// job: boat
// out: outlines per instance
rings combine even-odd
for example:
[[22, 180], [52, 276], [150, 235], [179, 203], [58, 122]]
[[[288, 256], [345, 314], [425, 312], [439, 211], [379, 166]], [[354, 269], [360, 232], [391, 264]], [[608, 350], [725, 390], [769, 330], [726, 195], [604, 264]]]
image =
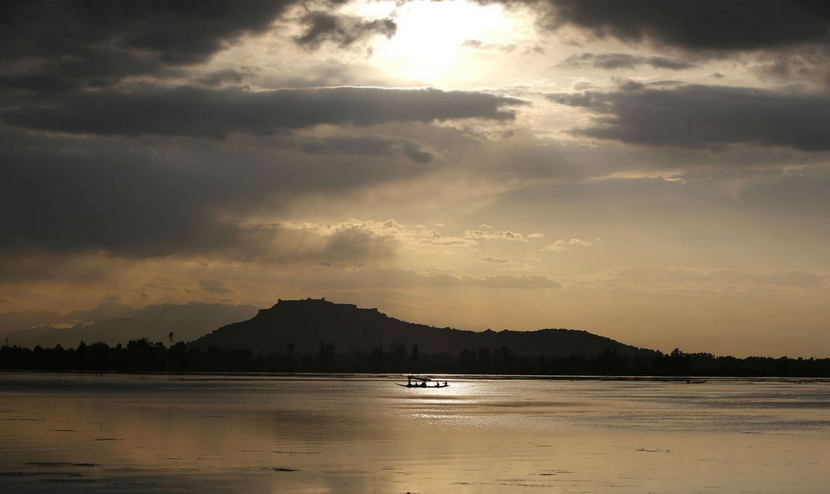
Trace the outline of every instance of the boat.
[[[449, 386], [448, 382], [444, 380], [443, 384], [439, 381], [434, 381], [430, 378], [425, 378], [412, 375], [407, 375], [407, 384], [397, 383], [395, 384], [402, 387], [411, 388], [416, 388], [429, 389], [444, 388]], [[432, 382], [436, 384], [426, 384]]]

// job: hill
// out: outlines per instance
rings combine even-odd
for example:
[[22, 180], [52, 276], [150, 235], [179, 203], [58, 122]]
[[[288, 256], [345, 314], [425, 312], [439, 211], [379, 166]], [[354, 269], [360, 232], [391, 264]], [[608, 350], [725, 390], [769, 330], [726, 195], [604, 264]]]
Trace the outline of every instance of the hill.
[[296, 354], [317, 354], [321, 342], [332, 346], [335, 353], [370, 352], [378, 348], [387, 350], [394, 344], [404, 344], [408, 350], [417, 344], [421, 353], [428, 354], [445, 353], [455, 355], [463, 351], [484, 348], [496, 350], [506, 347], [515, 355], [534, 357], [538, 356], [565, 357], [580, 353], [590, 358], [607, 350], [616, 350], [619, 354], [652, 358], [656, 352], [627, 345], [584, 331], [561, 329], [545, 329], [534, 331], [493, 331], [477, 332], [429, 326], [402, 321], [388, 316], [375, 309], [362, 309], [350, 304], [338, 304], [322, 300], [307, 299], [303, 300], [281, 300], [270, 309], [262, 310], [252, 319], [228, 325], [198, 339], [191, 345], [206, 349], [214, 345], [227, 350], [246, 349], [258, 354], [285, 353], [290, 344]]
[[40, 326], [60, 323], [67, 318], [55, 312], [45, 311], [14, 311], [0, 314], [0, 336]]
[[90, 323], [112, 319], [126, 316], [137, 311], [129, 306], [112, 301], [106, 301], [91, 309], [87, 310], [78, 310], [67, 314], [66, 318], [79, 324], [85, 322]]
[[[161, 341], [167, 344], [169, 332], [173, 332], [175, 341], [190, 341], [200, 337], [219, 326], [250, 318], [257, 312], [257, 308], [250, 306], [240, 306], [221, 304], [207, 304], [191, 302], [185, 305], [151, 305], [143, 309], [131, 311], [128, 315], [87, 323], [77, 324], [71, 327], [45, 326], [7, 334], [10, 344], [33, 348], [37, 345], [49, 347], [59, 344], [65, 347], [75, 347], [82, 341], [87, 343], [104, 342], [110, 345], [126, 344], [131, 340], [146, 338], [152, 342]], [[119, 310], [115, 306], [109, 310]], [[103, 315], [107, 311], [97, 311]]]
[[134, 308], [112, 301], [106, 301], [91, 309], [87, 310], [77, 310], [65, 315], [49, 311], [23, 311], [9, 312], [0, 314], [0, 336], [8, 335], [22, 331], [38, 328], [44, 329], [48, 327], [71, 327], [124, 316], [136, 311]]

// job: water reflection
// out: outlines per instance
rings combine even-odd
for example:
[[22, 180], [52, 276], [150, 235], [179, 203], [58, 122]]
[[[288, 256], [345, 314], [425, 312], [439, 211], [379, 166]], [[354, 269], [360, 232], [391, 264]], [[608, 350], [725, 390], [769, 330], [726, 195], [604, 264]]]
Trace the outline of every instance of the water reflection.
[[400, 388], [392, 378], [354, 377], [348, 379], [248, 377], [125, 376], [5, 374], [0, 377], [0, 484], [2, 492], [218, 492], [241, 491], [290, 492], [639, 492], [825, 492], [830, 475], [830, 382], [731, 381], [717, 380], [698, 385], [652, 382], [478, 380], [447, 377], [452, 386], [439, 389]]

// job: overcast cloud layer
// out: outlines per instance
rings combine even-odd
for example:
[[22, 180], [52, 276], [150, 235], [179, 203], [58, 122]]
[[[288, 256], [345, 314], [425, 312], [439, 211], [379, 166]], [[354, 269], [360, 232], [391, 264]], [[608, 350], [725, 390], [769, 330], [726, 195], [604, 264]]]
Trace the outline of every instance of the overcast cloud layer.
[[563, 327], [585, 329], [636, 345], [717, 353], [830, 354], [826, 332], [830, 291], [830, 198], [830, 6], [818, 1], [501, 0], [428, 2], [294, 1], [116, 2], [46, 0], [2, 3], [0, 18], [0, 310], [86, 310], [106, 298], [137, 306], [163, 302], [220, 301], [269, 306], [278, 298], [319, 296], [374, 307], [412, 321], [477, 329]]
[[389, 122], [412, 121], [426, 122], [470, 118], [512, 120], [516, 113], [502, 107], [523, 104], [520, 100], [473, 92], [446, 92], [434, 89], [405, 90], [370, 88], [326, 88], [306, 90], [286, 89], [256, 92], [232, 89], [215, 91], [188, 87], [169, 89], [140, 90], [135, 92], [94, 92], [63, 99], [57, 106], [11, 110], [3, 114], [4, 121], [12, 125], [48, 131], [84, 134], [140, 136], [148, 134], [213, 138], [223, 138], [232, 132], [268, 134], [288, 129], [305, 128], [323, 124], [364, 126]]
[[830, 44], [830, 34], [827, 30], [830, 19], [830, 8], [827, 3], [816, 0], [772, 0], [768, 1], [732, 0], [727, 2], [715, 0], [680, 0], [669, 2], [658, 0], [549, 0], [553, 10], [548, 25], [555, 29], [570, 25], [586, 30], [596, 37], [613, 37], [625, 42], [650, 42], [668, 45], [688, 50], [714, 50], [722, 52], [738, 50], [768, 49], [807, 43]]
[[567, 105], [585, 108], [597, 114], [594, 126], [576, 130], [582, 135], [604, 139], [613, 139], [628, 143], [651, 145], [667, 145], [696, 148], [742, 143], [770, 146], [786, 146], [808, 151], [830, 150], [830, 97], [822, 95], [784, 93], [744, 87], [689, 85], [671, 85], [667, 87], [657, 84], [647, 86], [629, 83], [617, 90], [605, 93], [586, 91], [582, 93], [549, 95], [550, 100]]

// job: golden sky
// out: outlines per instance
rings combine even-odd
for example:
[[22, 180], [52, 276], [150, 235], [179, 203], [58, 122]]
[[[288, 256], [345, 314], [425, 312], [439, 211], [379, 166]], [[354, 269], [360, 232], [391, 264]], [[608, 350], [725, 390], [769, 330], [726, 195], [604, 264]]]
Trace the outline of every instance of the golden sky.
[[129, 3], [106, 4], [94, 12], [72, 2], [12, 6], [2, 18], [0, 90], [0, 311], [43, 310], [66, 312], [114, 299], [135, 307], [158, 303], [226, 302], [269, 307], [279, 298], [320, 297], [372, 307], [402, 319], [441, 326], [526, 330], [554, 327], [582, 329], [640, 346], [737, 355], [830, 356], [830, 161], [830, 25], [827, 9], [800, 2], [702, 2], [531, 0], [480, 2], [452, 1], [218, 2], [141, 8]]

